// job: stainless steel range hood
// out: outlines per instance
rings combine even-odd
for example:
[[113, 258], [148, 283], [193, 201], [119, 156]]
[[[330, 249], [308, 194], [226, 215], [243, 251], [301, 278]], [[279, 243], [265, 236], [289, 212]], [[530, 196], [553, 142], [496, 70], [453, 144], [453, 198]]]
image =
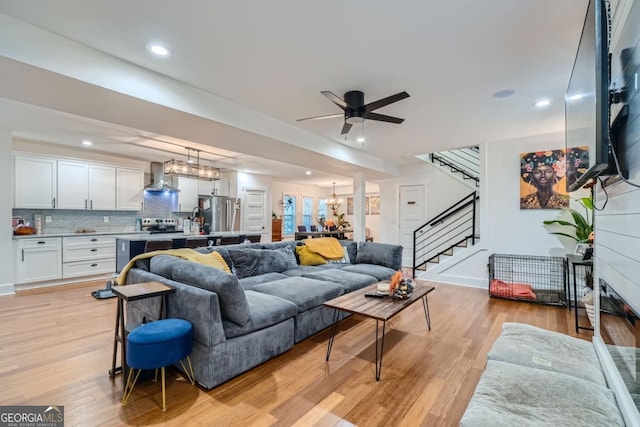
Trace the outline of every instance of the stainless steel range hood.
[[180, 190], [172, 186], [172, 180], [170, 176], [164, 175], [163, 164], [159, 162], [152, 162], [150, 170], [151, 170], [151, 184], [147, 185], [144, 189], [145, 191], [158, 192], [179, 192]]

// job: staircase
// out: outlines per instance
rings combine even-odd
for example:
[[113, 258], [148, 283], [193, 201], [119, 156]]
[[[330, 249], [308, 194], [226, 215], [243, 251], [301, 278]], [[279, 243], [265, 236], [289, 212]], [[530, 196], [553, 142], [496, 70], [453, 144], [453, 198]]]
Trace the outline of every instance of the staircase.
[[426, 270], [429, 264], [437, 264], [456, 254], [460, 249], [475, 245], [479, 239], [477, 231], [479, 201], [479, 195], [476, 190], [480, 183], [480, 160], [478, 147], [469, 147], [443, 152], [438, 152], [416, 157], [431, 163], [443, 171], [455, 177], [474, 189], [472, 193], [459, 200], [414, 231], [413, 240], [413, 274], [415, 278], [417, 270]]
[[479, 147], [468, 147], [442, 152], [437, 152], [426, 155], [418, 155], [417, 157], [438, 167], [442, 170], [463, 181], [472, 187], [479, 187], [480, 179], [480, 170]]
[[439, 263], [442, 256], [453, 256], [456, 248], [474, 245], [479, 237], [476, 232], [476, 222], [479, 196], [475, 191], [457, 202], [414, 231], [413, 276], [416, 277], [416, 270], [426, 270], [428, 263]]

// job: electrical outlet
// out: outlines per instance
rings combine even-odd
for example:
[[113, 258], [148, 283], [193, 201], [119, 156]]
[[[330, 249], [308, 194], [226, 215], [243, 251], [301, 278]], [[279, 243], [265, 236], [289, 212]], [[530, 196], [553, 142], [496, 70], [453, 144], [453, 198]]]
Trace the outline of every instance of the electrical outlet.
[[108, 216], [104, 216], [103, 218], [103, 222], [106, 223], [110, 222], [109, 221], [109, 217]]
[[50, 216], [45, 216], [45, 223], [51, 223], [52, 221], [52, 217]]

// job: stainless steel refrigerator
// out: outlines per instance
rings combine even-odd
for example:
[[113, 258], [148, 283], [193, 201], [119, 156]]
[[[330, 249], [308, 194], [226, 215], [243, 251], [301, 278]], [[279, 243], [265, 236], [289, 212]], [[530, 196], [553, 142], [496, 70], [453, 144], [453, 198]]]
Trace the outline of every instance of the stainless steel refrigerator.
[[204, 215], [204, 223], [209, 224], [211, 233], [227, 231], [239, 231], [241, 228], [241, 207], [239, 198], [223, 196], [216, 196], [214, 195], [205, 197], [201, 196]]

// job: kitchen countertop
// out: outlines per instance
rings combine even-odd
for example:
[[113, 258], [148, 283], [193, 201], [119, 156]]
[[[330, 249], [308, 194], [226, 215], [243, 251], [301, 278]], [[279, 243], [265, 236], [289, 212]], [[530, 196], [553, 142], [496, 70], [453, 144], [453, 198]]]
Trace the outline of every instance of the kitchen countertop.
[[33, 238], [77, 237], [90, 236], [111, 236], [125, 238], [133, 240], [142, 239], [149, 239], [158, 240], [170, 238], [216, 237], [234, 235], [261, 234], [259, 233], [242, 231], [224, 232], [215, 232], [208, 235], [198, 234], [184, 234], [181, 230], [174, 233], [152, 233], [148, 231], [95, 231], [97, 232], [84, 233], [68, 232], [50, 233], [27, 235], [13, 235], [14, 240]]

